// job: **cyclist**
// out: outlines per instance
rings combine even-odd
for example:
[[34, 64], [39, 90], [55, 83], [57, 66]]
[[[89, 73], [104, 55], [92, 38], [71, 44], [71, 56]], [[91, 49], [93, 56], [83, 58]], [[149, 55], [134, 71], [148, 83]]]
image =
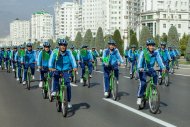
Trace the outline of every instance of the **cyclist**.
[[[166, 42], [161, 42], [160, 46], [161, 45], [160, 49], [158, 49], [158, 51], [160, 55], [160, 57], [161, 57], [163, 62], [166, 67], [167, 71], [169, 71], [169, 63], [171, 60], [171, 58], [169, 52], [166, 48]], [[159, 78], [161, 78], [161, 74], [160, 72]]]
[[47, 74], [49, 70], [48, 65], [49, 59], [52, 52], [50, 49], [51, 46], [49, 42], [47, 41], [48, 42], [44, 42], [43, 45], [44, 48], [41, 52], [40, 50], [37, 61], [37, 65], [40, 71], [40, 79], [39, 88], [42, 88], [43, 86], [44, 75], [46, 72]]
[[24, 45], [21, 45], [19, 51], [18, 49], [18, 53], [17, 51], [14, 58], [14, 60], [17, 64], [18, 68], [17, 77], [18, 75], [17, 80], [18, 82], [20, 77], [21, 78], [22, 73], [21, 75], [21, 72], [22, 64], [21, 63], [21, 59], [25, 54], [25, 49]]
[[139, 71], [140, 84], [138, 88], [137, 99], [137, 104], [140, 105], [142, 101], [143, 96], [146, 89], [146, 78], [147, 76], [151, 76], [153, 77], [153, 81], [154, 85], [157, 85], [158, 83], [158, 78], [157, 73], [154, 69], [155, 62], [157, 61], [158, 64], [163, 71], [165, 71], [165, 65], [163, 63], [158, 51], [155, 50], [155, 44], [154, 40], [150, 39], [148, 39], [146, 43], [147, 47], [147, 48], [142, 51], [140, 55], [137, 67]]
[[3, 47], [2, 46], [0, 53], [0, 68], [2, 64], [5, 64], [1, 62], [3, 61], [1, 60], [5, 60], [5, 56], [4, 58], [5, 54], [5, 52]]
[[8, 69], [8, 62], [10, 62], [10, 67], [11, 65], [11, 52], [10, 47], [7, 47], [7, 51], [5, 53], [5, 58], [6, 68], [4, 69]]
[[[172, 66], [173, 68], [174, 66], [175, 58], [177, 57], [175, 51], [171, 48], [173, 47], [169, 46], [168, 49], [170, 56], [172, 60], [172, 64], [171, 62]], [[170, 69], [171, 69], [171, 68], [170, 67]]]
[[13, 49], [11, 58], [12, 62], [12, 69], [13, 67], [12, 71], [15, 71], [16, 67], [16, 64], [15, 59], [14, 59], [17, 52], [17, 46], [14, 46]]
[[180, 53], [178, 49], [177, 50], [176, 46], [173, 46], [173, 49], [175, 53], [176, 57], [175, 58], [176, 65], [178, 68], [178, 60], [180, 57]]
[[[122, 57], [119, 52], [119, 51], [116, 47], [116, 42], [112, 39], [111, 38], [108, 42], [108, 48], [104, 49], [102, 58], [103, 62], [102, 65], [103, 63], [104, 77], [104, 96], [107, 98], [109, 95], [109, 76], [111, 71], [114, 70], [114, 73], [117, 80], [117, 83], [120, 83], [118, 82], [119, 78], [119, 67], [117, 67], [123, 63], [123, 61]], [[104, 60], [105, 58], [109, 58], [108, 63], [105, 63]]]
[[70, 84], [71, 76], [71, 70], [77, 71], [77, 67], [76, 62], [73, 56], [71, 51], [67, 49], [67, 45], [68, 45], [67, 41], [64, 39], [59, 39], [58, 41], [59, 49], [55, 49], [52, 53], [50, 57], [49, 63], [49, 67], [50, 71], [55, 71], [54, 74], [54, 79], [52, 88], [52, 92], [51, 95], [54, 96], [56, 95], [56, 91], [58, 91], [59, 85], [59, 78], [63, 78], [60, 76], [63, 74], [64, 81], [66, 86], [67, 86], [67, 98], [69, 103], [68, 104], [68, 108], [71, 108], [72, 106], [70, 102], [71, 102], [71, 88]]
[[[131, 45], [131, 48], [128, 52], [128, 56], [130, 64], [131, 62], [130, 71], [130, 75], [134, 74], [133, 73], [134, 68], [137, 64], [137, 56], [136, 49], [136, 45]], [[132, 76], [131, 77], [132, 79]]]
[[27, 73], [29, 66], [31, 70], [32, 78], [34, 81], [35, 77], [34, 78], [35, 71], [36, 57], [36, 53], [32, 48], [32, 43], [28, 42], [26, 46], [27, 46], [27, 49], [24, 56], [22, 57], [21, 58], [21, 62], [24, 66], [24, 74], [23, 85], [27, 84], [26, 83], [27, 77]]
[[128, 55], [129, 47], [126, 47], [125, 52], [124, 50], [124, 54], [126, 61], [126, 66], [128, 63]]
[[[97, 65], [97, 57], [99, 57], [99, 53], [97, 51], [95, 47], [92, 47], [92, 54], [94, 62], [96, 62]], [[94, 67], [93, 66], [93, 68], [94, 68]]]
[[70, 48], [74, 57], [76, 61], [76, 63], [79, 59], [78, 56], [79, 58], [77, 50], [74, 49], [76, 48], [72, 45]]
[[89, 70], [89, 74], [90, 78], [92, 77], [91, 73], [92, 75], [92, 67], [93, 69], [92, 65], [93, 59], [92, 53], [88, 50], [88, 46], [84, 45], [83, 44], [81, 51], [80, 49], [79, 58], [79, 62], [81, 69], [82, 69], [80, 82], [83, 83], [83, 78], [85, 71], [85, 65], [87, 65]]

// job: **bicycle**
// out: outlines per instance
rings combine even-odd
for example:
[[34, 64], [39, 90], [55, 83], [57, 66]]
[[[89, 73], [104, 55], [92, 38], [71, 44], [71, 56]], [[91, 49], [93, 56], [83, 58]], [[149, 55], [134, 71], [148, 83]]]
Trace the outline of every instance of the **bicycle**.
[[87, 85], [89, 89], [90, 87], [90, 76], [88, 66], [89, 65], [85, 64], [85, 72], [83, 78], [83, 84], [84, 82], [83, 86], [86, 86]]
[[114, 70], [112, 69], [109, 77], [110, 81], [110, 85], [109, 83], [110, 87], [109, 90], [110, 88], [109, 96], [112, 94], [113, 101], [114, 99], [116, 102], [118, 95], [118, 83], [116, 78], [114, 74]]
[[48, 72], [44, 74], [44, 78], [43, 82], [42, 93], [43, 98], [46, 99], [50, 96], [51, 96], [51, 92], [49, 82], [50, 78], [50, 74]]
[[173, 74], [174, 74], [175, 70], [174, 69], [174, 65], [173, 67], [172, 62], [169, 63], [170, 73]]
[[19, 82], [22, 83], [22, 77], [24, 74], [24, 68], [22, 64], [21, 67], [21, 76], [19, 78]]
[[63, 117], [66, 117], [67, 115], [68, 108], [67, 93], [67, 86], [66, 86], [64, 81], [63, 74], [59, 75], [62, 77], [59, 79], [59, 86], [60, 84], [59, 90], [56, 94], [56, 107], [58, 112], [62, 112]]
[[29, 66], [27, 73], [27, 89], [30, 90], [31, 77], [31, 68]]
[[4, 64], [5, 66], [4, 60], [3, 58], [1, 64], [1, 69], [4, 70]]
[[96, 59], [93, 63], [93, 68], [95, 72], [97, 69], [97, 61]]
[[[169, 86], [169, 71], [168, 73], [167, 69], [165, 73], [162, 73], [161, 77], [162, 78], [158, 80], [160, 85], [164, 83], [165, 86]], [[159, 73], [160, 73], [160, 72], [159, 71]]]
[[8, 60], [7, 68], [7, 72], [10, 73], [11, 71], [11, 66], [10, 68], [11, 64], [10, 60]]
[[[149, 103], [150, 112], [154, 114], [155, 114], [159, 111], [160, 103], [160, 94], [158, 89], [157, 86], [155, 86], [153, 82], [153, 78], [151, 75], [150, 78], [146, 83], [147, 85], [146, 89], [145, 94], [141, 102], [141, 105], [138, 105], [138, 109], [140, 110], [144, 109], [146, 105], [146, 101], [150, 102]], [[159, 71], [161, 70], [156, 70]]]
[[13, 64], [15, 64], [15, 68], [13, 69], [15, 69], [14, 73], [14, 77], [17, 78], [18, 76], [17, 77], [18, 71], [18, 67], [16, 63]]
[[[131, 79], [135, 78], [137, 81], [137, 68], [136, 63], [133, 68], [132, 74], [130, 75], [130, 79]], [[132, 66], [132, 65], [131, 64], [131, 66]]]
[[76, 83], [77, 81], [77, 72], [73, 70], [72, 73], [72, 77], [71, 75], [72, 80], [71, 78], [72, 82]]

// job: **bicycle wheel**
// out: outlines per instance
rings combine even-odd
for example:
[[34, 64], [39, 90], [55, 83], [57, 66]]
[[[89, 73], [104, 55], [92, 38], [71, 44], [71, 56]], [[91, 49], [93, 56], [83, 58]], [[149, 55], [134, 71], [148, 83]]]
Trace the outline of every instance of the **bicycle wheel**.
[[166, 73], [164, 78], [164, 82], [165, 86], [169, 86], [169, 77], [168, 73]]
[[73, 82], [76, 83], [77, 81], [77, 76], [76, 72], [74, 72], [73, 77]]
[[158, 88], [155, 86], [153, 84], [151, 88], [150, 86], [149, 104], [150, 112], [154, 114], [155, 114], [159, 111], [160, 101], [160, 94]]
[[17, 68], [16, 66], [14, 73], [14, 77], [17, 78]]
[[146, 104], [146, 99], [144, 97], [141, 102], [141, 105], [138, 105], [138, 110], [141, 110], [145, 108]]
[[48, 83], [45, 79], [45, 81], [43, 81], [42, 93], [43, 99], [47, 99], [48, 97], [48, 85], [47, 87]]
[[57, 96], [56, 102], [56, 106], [57, 112], [61, 112], [61, 106], [62, 104], [60, 100], [59, 93]]
[[64, 86], [62, 94], [63, 95], [62, 100], [61, 106], [63, 118], [64, 117], [68, 116], [67, 115], [68, 106], [67, 97], [67, 88], [68, 87]]
[[118, 95], [118, 84], [116, 78], [114, 76], [112, 83], [113, 83], [112, 86], [112, 96], [113, 100], [115, 100], [116, 102]]
[[31, 74], [32, 73], [28, 72], [27, 77], [27, 89], [30, 90], [30, 82], [31, 78], [30, 80], [31, 76]]
[[87, 83], [89, 89], [90, 87], [90, 78], [88, 74], [88, 78]]
[[[53, 97], [51, 95], [51, 86], [53, 83], [53, 79], [49, 79], [48, 82], [49, 82], [48, 85], [49, 85], [48, 88], [48, 97], [50, 102], [54, 101], [53, 100]], [[52, 78], [53, 78], [53, 77], [52, 76]]]

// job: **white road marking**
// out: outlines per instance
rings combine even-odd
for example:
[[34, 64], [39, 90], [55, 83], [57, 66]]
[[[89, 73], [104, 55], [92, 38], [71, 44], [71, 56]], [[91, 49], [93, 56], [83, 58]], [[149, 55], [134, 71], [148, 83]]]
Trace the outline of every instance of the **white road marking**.
[[76, 87], [78, 87], [78, 85], [71, 83], [71, 86]]
[[122, 76], [125, 78], [131, 79], [129, 78], [131, 77], [126, 76]]
[[181, 67], [178, 68], [181, 69], [190, 69], [190, 67], [185, 68]]
[[157, 123], [164, 126], [169, 127], [178, 127], [174, 125], [164, 121], [152, 116], [147, 114], [135, 109], [123, 104], [118, 102], [111, 99], [107, 99], [103, 98], [103, 100], [104, 100], [118, 106], [130, 111], [145, 118]]
[[94, 72], [103, 73], [102, 71], [101, 71], [96, 71]]
[[174, 73], [174, 75], [185, 76], [186, 77], [190, 77], [190, 75], [187, 75]]

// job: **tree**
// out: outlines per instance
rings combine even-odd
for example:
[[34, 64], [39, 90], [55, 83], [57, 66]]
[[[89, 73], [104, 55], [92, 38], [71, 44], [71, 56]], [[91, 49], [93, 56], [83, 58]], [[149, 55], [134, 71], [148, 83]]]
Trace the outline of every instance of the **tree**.
[[160, 38], [161, 39], [159, 35], [156, 35], [154, 38], [155, 44], [156, 42], [156, 47], [158, 47], [160, 42]]
[[171, 26], [168, 33], [168, 39], [167, 39], [169, 47], [170, 46], [177, 46], [175, 47], [179, 48], [179, 39], [177, 30], [175, 26]]
[[116, 42], [117, 47], [120, 52], [121, 55], [123, 55], [124, 51], [124, 43], [122, 39], [121, 40], [121, 36], [119, 30], [115, 30], [113, 37], [113, 40], [117, 41]]
[[82, 32], [78, 32], [75, 39], [74, 44], [77, 48], [80, 48], [82, 44], [83, 39], [81, 33]]
[[86, 45], [90, 46], [90, 43], [92, 39], [93, 38], [92, 33], [90, 29], [88, 29], [85, 34], [84, 38], [83, 39], [83, 45]]
[[50, 39], [48, 40], [51, 46], [51, 49], [55, 49], [57, 44], [55, 41], [54, 43], [52, 39]]
[[190, 61], [190, 39], [189, 37], [187, 46], [186, 51], [186, 60], [189, 61]]
[[131, 45], [136, 45], [137, 48], [138, 46], [138, 42], [136, 37], [136, 33], [135, 33], [131, 35], [130, 38], [130, 43], [129, 47], [131, 47]]
[[104, 38], [103, 33], [103, 31], [101, 27], [99, 27], [97, 31], [97, 34], [95, 40], [95, 46], [97, 49], [98, 50], [103, 47], [105, 46]]
[[95, 42], [95, 38], [92, 38], [90, 42], [90, 43], [89, 47], [92, 48], [92, 47], [96, 47]]
[[113, 37], [112, 35], [106, 35], [104, 38], [105, 45], [102, 47], [100, 48], [102, 49], [107, 47], [107, 44], [110, 38], [114, 38]]
[[188, 42], [189, 36], [188, 36], [184, 33], [183, 37], [180, 39], [179, 44], [180, 44], [179, 47], [182, 55], [184, 55], [185, 54]]
[[146, 26], [144, 26], [141, 31], [140, 38], [140, 43], [139, 41], [140, 46], [141, 46], [145, 47], [146, 45], [147, 38], [148, 39], [153, 39], [153, 38], [150, 32], [148, 27]]
[[163, 33], [160, 39], [160, 41], [166, 42], [167, 44], [167, 39], [168, 37], [166, 33]]

